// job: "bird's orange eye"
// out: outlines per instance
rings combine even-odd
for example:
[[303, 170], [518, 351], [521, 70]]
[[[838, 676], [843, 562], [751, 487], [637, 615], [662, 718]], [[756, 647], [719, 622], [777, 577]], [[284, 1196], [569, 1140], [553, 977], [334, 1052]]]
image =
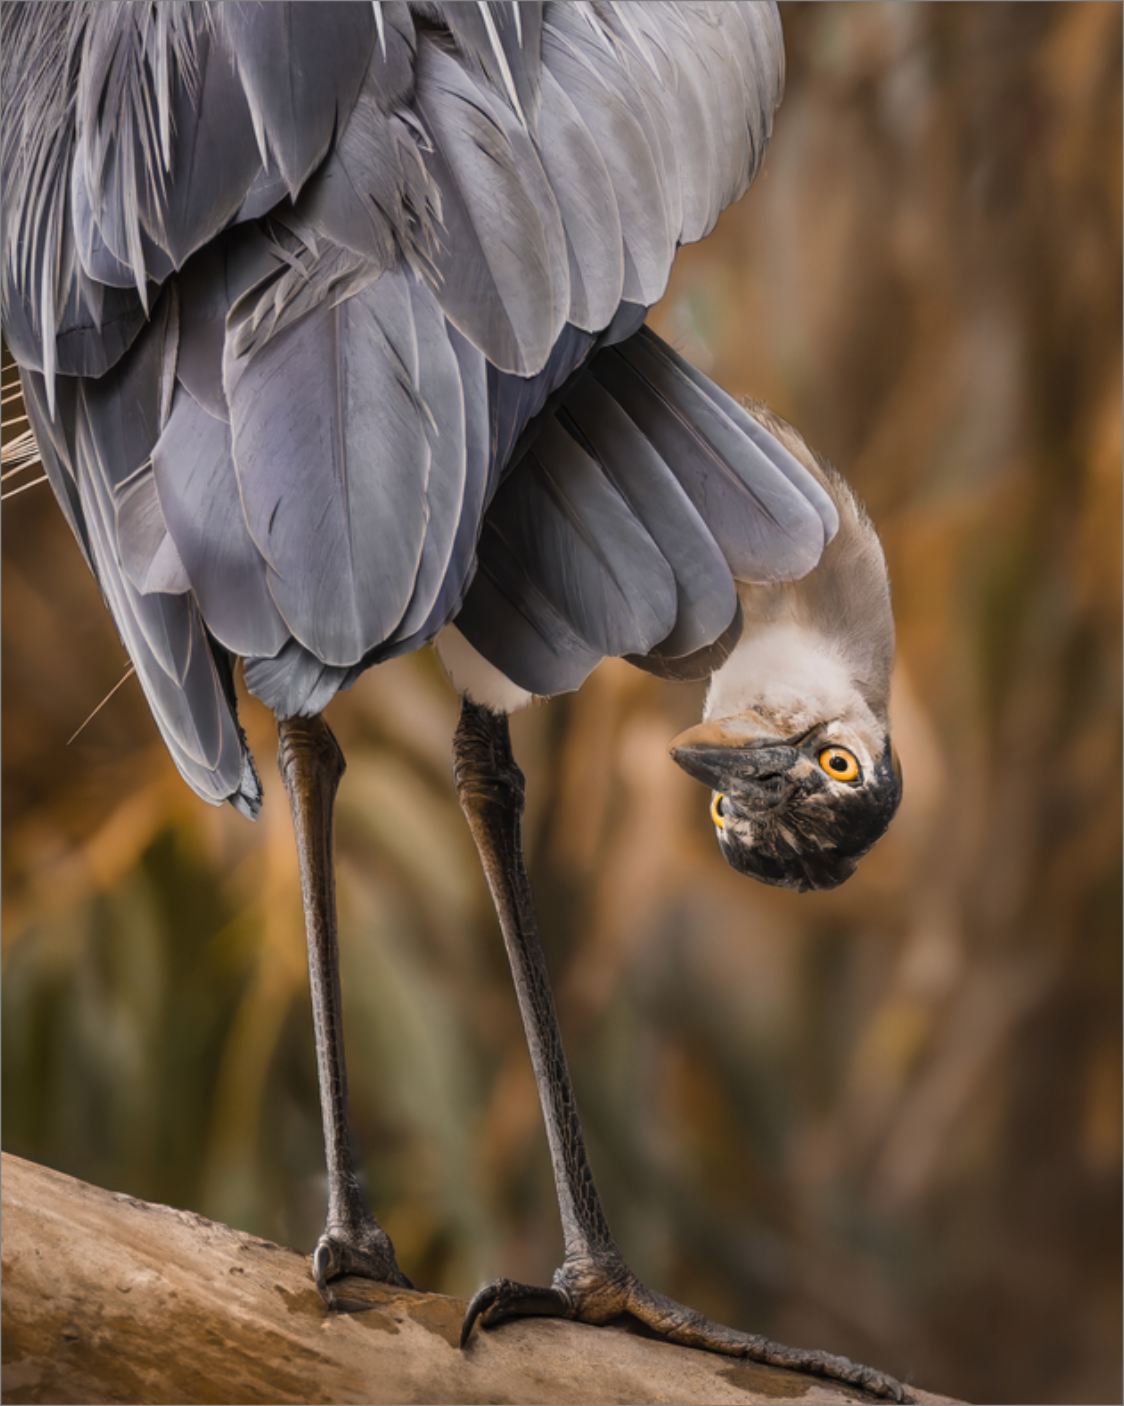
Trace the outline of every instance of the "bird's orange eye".
[[818, 762], [822, 769], [833, 778], [845, 782], [855, 781], [860, 773], [859, 761], [848, 749], [836, 746], [826, 748], [819, 753]]
[[724, 827], [723, 803], [725, 799], [723, 793], [716, 793], [712, 801], [710, 809], [711, 818], [716, 827], [721, 831]]

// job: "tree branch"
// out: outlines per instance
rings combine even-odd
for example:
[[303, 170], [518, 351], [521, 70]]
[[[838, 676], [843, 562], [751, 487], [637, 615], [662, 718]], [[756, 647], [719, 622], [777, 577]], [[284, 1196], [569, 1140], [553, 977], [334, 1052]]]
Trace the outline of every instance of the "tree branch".
[[[453, 1298], [352, 1281], [371, 1309], [353, 1314], [327, 1314], [311, 1280], [307, 1257], [197, 1216], [106, 1191], [4, 1153], [2, 1161], [4, 1402], [370, 1402], [563, 1401], [776, 1403], [857, 1401], [863, 1398], [816, 1379], [677, 1347], [615, 1329], [597, 1329], [558, 1320], [524, 1321], [477, 1333], [466, 1352], [457, 1346], [465, 1303]], [[949, 1399], [917, 1392], [919, 1401], [942, 1402]]]

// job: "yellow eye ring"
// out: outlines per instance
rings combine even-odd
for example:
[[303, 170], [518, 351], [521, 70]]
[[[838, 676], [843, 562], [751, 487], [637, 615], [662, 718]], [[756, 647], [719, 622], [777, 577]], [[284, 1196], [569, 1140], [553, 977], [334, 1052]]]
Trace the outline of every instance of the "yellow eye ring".
[[712, 801], [710, 809], [710, 815], [715, 826], [720, 830], [724, 829], [724, 819], [720, 810], [720, 805], [724, 798], [723, 793], [716, 793]]
[[860, 767], [857, 759], [851, 751], [838, 745], [824, 748], [818, 755], [819, 766], [832, 778], [844, 782], [851, 782], [857, 779], [860, 773]]

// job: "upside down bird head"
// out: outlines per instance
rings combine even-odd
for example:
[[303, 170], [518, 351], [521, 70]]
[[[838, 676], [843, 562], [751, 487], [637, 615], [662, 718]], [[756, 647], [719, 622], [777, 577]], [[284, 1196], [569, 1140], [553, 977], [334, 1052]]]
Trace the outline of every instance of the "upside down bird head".
[[834, 888], [849, 877], [892, 820], [902, 795], [901, 769], [890, 739], [887, 702], [895, 644], [885, 559], [871, 523], [840, 475], [810, 453], [794, 431], [758, 406], [754, 412], [821, 482], [837, 508], [840, 527], [815, 568], [799, 581], [738, 585], [743, 622], [740, 640], [712, 680], [703, 722], [674, 739], [670, 755], [693, 777], [712, 788], [711, 815], [722, 852], [733, 868], [769, 884], [802, 890]]
[[778, 736], [765, 726], [757, 730], [749, 726], [753, 713], [699, 725], [677, 739], [671, 755], [690, 775], [714, 788], [711, 812], [723, 853], [734, 869], [770, 884], [803, 890], [835, 888], [853, 873], [859, 860], [885, 832], [901, 798], [901, 773], [888, 734], [879, 753], [872, 753], [862, 741], [845, 733], [833, 719], [795, 737]]

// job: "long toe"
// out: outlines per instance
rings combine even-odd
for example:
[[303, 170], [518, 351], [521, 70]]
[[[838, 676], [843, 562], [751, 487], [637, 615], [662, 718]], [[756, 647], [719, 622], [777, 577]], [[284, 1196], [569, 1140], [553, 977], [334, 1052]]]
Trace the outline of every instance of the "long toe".
[[627, 1315], [664, 1341], [822, 1377], [890, 1401], [909, 1402], [916, 1400], [904, 1386], [889, 1374], [823, 1351], [788, 1347], [759, 1335], [744, 1333], [715, 1322], [642, 1284], [615, 1256], [601, 1266], [585, 1263], [561, 1266], [548, 1289], [500, 1279], [480, 1290], [469, 1305], [462, 1330], [462, 1346], [466, 1345], [475, 1324], [489, 1328], [515, 1317], [536, 1316], [563, 1317], [598, 1326]]
[[914, 1399], [901, 1383], [886, 1373], [820, 1350], [792, 1348], [759, 1335], [744, 1333], [708, 1319], [693, 1310], [649, 1289], [633, 1276], [625, 1311], [651, 1331], [670, 1342], [822, 1377], [858, 1388], [876, 1397], [897, 1402], [909, 1402]]

